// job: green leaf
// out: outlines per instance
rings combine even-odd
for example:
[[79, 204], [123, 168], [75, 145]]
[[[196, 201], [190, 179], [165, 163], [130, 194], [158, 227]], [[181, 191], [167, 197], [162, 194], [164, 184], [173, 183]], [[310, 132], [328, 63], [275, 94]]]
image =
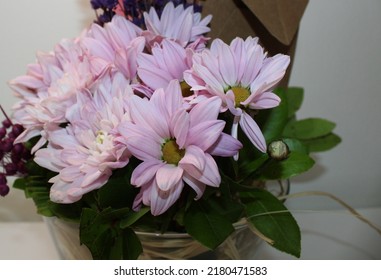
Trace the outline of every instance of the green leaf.
[[28, 176], [30, 177], [20, 178], [16, 179], [13, 185], [14, 188], [20, 189], [24, 191], [26, 198], [32, 198], [36, 206], [38, 214], [49, 217], [54, 216], [54, 213], [52, 209], [52, 203], [50, 200], [50, 194], [49, 196], [50, 189], [50, 185], [45, 181], [43, 177], [37, 176]]
[[314, 160], [307, 155], [307, 154], [296, 151], [292, 151], [287, 159], [281, 161], [277, 161], [273, 160], [268, 164], [259, 177], [259, 179], [266, 180], [271, 180], [286, 179], [297, 175], [305, 172], [311, 168], [315, 164]]
[[82, 202], [80, 201], [70, 204], [61, 204], [55, 203], [49, 200], [49, 198], [48, 197], [48, 202], [49, 208], [55, 216], [56, 216], [61, 219], [66, 220], [72, 221], [79, 222], [80, 217], [81, 215], [82, 209], [84, 206]]
[[111, 207], [114, 208], [118, 208], [131, 207], [134, 199], [138, 190], [130, 185], [130, 181], [132, 170], [131, 166], [127, 165], [125, 168], [116, 170], [113, 173], [106, 184], [99, 189], [97, 194], [98, 196], [99, 205], [103, 208]]
[[201, 200], [193, 202], [185, 214], [184, 219], [186, 231], [196, 240], [205, 246], [211, 249], [215, 249], [219, 245], [234, 231], [234, 228], [230, 222], [224, 216], [219, 213], [214, 211], [206, 202], [201, 199]]
[[327, 135], [335, 128], [335, 124], [327, 120], [318, 118], [309, 118], [303, 120], [295, 121], [288, 124], [285, 128], [283, 132], [283, 136], [285, 137], [301, 139], [302, 140], [315, 138]]
[[109, 224], [103, 222], [103, 221], [95, 210], [89, 208], [85, 208], [82, 212], [80, 224], [80, 239], [81, 243], [85, 244], [91, 252], [93, 259], [107, 259], [109, 255], [110, 249], [113, 244], [113, 240], [114, 236]]
[[261, 110], [259, 114], [255, 118], [255, 119], [261, 128], [262, 132], [265, 137], [266, 141], [269, 142], [277, 139], [281, 137], [284, 128], [287, 123], [288, 115], [288, 107], [286, 93], [284, 89], [277, 89], [273, 92], [281, 98], [281, 102], [279, 106], [272, 109], [266, 110]]
[[308, 148], [309, 152], [321, 152], [326, 151], [331, 149], [337, 145], [341, 142], [341, 138], [335, 134], [334, 133], [330, 133], [330, 134], [320, 137], [307, 140], [303, 140], [303, 144]]
[[137, 212], [129, 212], [126, 217], [121, 220], [120, 223], [120, 227], [123, 229], [131, 226], [132, 225], [147, 213], [150, 211], [150, 208], [146, 207], [141, 209]]
[[88, 208], [84, 208], [82, 212], [80, 224], [80, 237], [81, 243], [85, 244], [89, 249], [92, 255], [93, 259], [136, 259], [142, 251], [141, 245], [139, 240], [130, 228], [121, 229], [119, 227], [119, 221], [125, 217], [130, 212], [127, 208], [115, 210], [108, 208], [101, 212]]
[[220, 185], [215, 194], [210, 196], [206, 200], [208, 204], [213, 210], [215, 212], [225, 217], [232, 223], [237, 222], [242, 215], [244, 209], [237, 196], [238, 190], [236, 187], [230, 184], [230, 181], [226, 180], [226, 176], [221, 173], [222, 180]]
[[110, 258], [108, 259], [114, 260], [118, 259], [129, 260], [133, 260], [137, 259], [142, 252], [142, 246], [140, 241], [138, 237], [133, 230], [129, 228], [124, 228], [126, 229], [121, 230], [119, 234], [116, 237], [114, 246], [111, 247], [110, 254]]
[[287, 101], [288, 107], [288, 117], [291, 118], [300, 108], [302, 104], [304, 96], [304, 89], [299, 87], [291, 87], [287, 89], [286, 94], [286, 95], [288, 102]]
[[296, 151], [302, 153], [308, 154], [309, 152], [309, 150], [307, 146], [301, 141], [296, 139], [286, 138], [284, 139], [282, 139], [287, 145], [288, 146], [290, 151]]
[[262, 189], [256, 189], [246, 193], [241, 193], [241, 198], [245, 205], [246, 212], [248, 219], [254, 226], [260, 232], [274, 242], [272, 246], [279, 250], [295, 256], [299, 258], [301, 250], [301, 236], [299, 226], [291, 214], [283, 204], [277, 198], [267, 191]]
[[13, 187], [17, 189], [24, 190], [25, 190], [26, 186], [26, 179], [24, 178], [19, 178], [15, 180], [13, 184]]
[[239, 168], [239, 179], [244, 179], [246, 178], [257, 171], [269, 158], [269, 156], [265, 153], [251, 161], [245, 161]]

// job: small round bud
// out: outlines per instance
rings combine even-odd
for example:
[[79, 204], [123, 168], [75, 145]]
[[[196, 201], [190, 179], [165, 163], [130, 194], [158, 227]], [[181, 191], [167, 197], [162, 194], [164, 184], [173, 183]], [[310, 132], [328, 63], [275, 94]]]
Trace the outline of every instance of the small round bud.
[[11, 127], [12, 123], [11, 122], [9, 119], [5, 119], [2, 123], [5, 128], [7, 128]]
[[269, 144], [268, 147], [267, 151], [269, 156], [274, 159], [280, 161], [285, 159], [289, 156], [290, 150], [289, 152], [289, 148], [285, 142], [281, 140], [277, 140], [279, 141], [274, 141]]
[[6, 140], [1, 141], [0, 145], [0, 149], [4, 152], [7, 153], [11, 151], [13, 147], [13, 142], [8, 139], [4, 139]]
[[23, 131], [24, 130], [22, 126], [19, 124], [15, 124], [14, 126], [13, 124], [12, 131], [12, 132], [15, 136], [16, 137], [20, 135]]
[[8, 194], [10, 189], [9, 188], [6, 184], [0, 184], [0, 196], [4, 196], [3, 197], [7, 195]]
[[12, 152], [16, 153], [17, 154], [21, 156], [19, 157], [21, 157], [24, 151], [24, 147], [23, 144], [19, 143], [18, 143], [14, 145], [13, 148]]

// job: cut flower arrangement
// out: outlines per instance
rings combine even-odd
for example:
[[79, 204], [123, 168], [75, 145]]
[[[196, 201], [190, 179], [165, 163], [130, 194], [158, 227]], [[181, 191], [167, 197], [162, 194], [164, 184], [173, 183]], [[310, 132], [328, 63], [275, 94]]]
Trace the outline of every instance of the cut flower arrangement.
[[334, 123], [320, 118], [296, 119], [296, 113], [302, 104], [303, 92], [301, 88], [275, 88], [285, 75], [291, 57], [281, 54], [269, 56], [256, 37], [238, 38], [226, 43], [219, 39], [211, 40], [206, 38], [212, 16], [201, 17], [199, 3], [186, 1], [94, 1], [90, 2], [97, 13], [97, 20], [77, 38], [62, 40], [51, 53], [38, 53], [36, 63], [28, 66], [27, 74], [11, 81], [10, 86], [20, 101], [14, 106], [12, 117], [5, 120], [1, 132], [1, 160], [4, 171], [0, 175], [2, 196], [9, 191], [6, 176], [19, 175], [13, 186], [25, 190], [26, 196], [33, 199], [40, 215], [79, 223], [80, 243], [87, 246], [94, 259], [137, 259], [144, 249], [136, 232], [183, 233], [213, 251], [234, 232], [236, 223], [241, 222], [277, 249], [300, 257], [300, 229], [281, 199], [267, 187], [269, 181], [279, 182], [281, 191], [285, 192], [284, 181], [308, 170], [315, 164], [309, 153], [329, 150], [340, 142], [340, 138], [333, 133]]

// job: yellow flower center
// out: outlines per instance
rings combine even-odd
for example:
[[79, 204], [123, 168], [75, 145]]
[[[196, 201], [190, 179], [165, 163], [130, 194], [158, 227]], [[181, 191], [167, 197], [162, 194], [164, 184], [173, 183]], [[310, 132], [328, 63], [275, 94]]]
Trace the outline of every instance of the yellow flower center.
[[188, 97], [194, 94], [193, 93], [191, 90], [191, 86], [190, 86], [184, 81], [183, 80], [180, 84], [183, 98], [184, 97]]
[[103, 144], [104, 141], [107, 135], [108, 134], [103, 131], [101, 130], [97, 132], [96, 143], [101, 144]]
[[250, 91], [246, 88], [240, 87], [232, 87], [231, 89], [233, 92], [235, 97], [235, 101], [236, 107], [239, 107], [241, 102], [245, 101], [250, 95]]
[[177, 165], [180, 160], [184, 157], [185, 153], [185, 149], [179, 149], [179, 147], [175, 141], [171, 139], [165, 143], [164, 144], [162, 148], [163, 160], [169, 164], [173, 164]]

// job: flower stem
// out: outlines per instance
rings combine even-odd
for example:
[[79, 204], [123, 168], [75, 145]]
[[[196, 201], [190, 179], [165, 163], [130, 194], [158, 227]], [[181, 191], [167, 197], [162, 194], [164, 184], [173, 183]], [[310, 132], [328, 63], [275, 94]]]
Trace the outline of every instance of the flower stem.
[[13, 127], [13, 124], [11, 120], [6, 113], [2, 106], [0, 104], [0, 109], [5, 117], [10, 123]]

